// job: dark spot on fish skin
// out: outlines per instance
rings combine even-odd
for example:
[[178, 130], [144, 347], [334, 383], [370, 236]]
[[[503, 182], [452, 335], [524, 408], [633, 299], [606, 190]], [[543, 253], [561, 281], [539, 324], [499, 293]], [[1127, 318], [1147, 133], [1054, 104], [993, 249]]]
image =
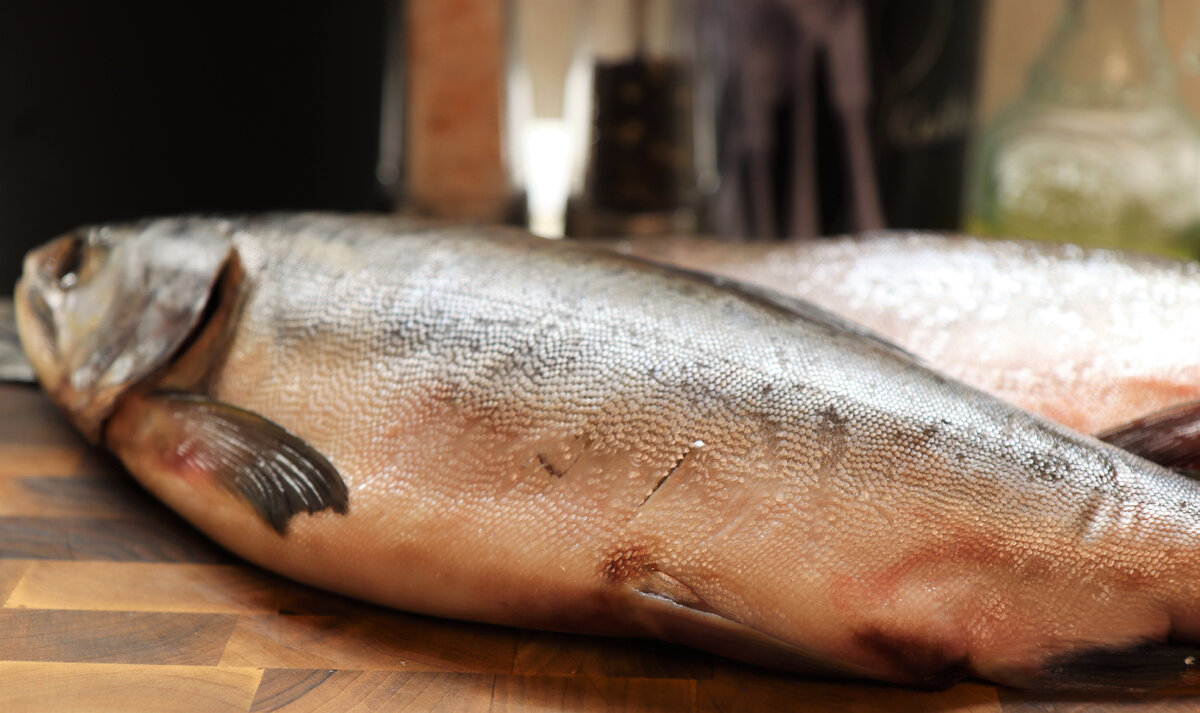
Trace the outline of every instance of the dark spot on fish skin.
[[930, 442], [943, 431], [937, 424], [927, 424], [918, 430], [914, 430], [906, 427], [900, 428], [893, 432], [891, 439], [896, 444], [905, 446], [916, 452], [928, 452]]
[[773, 389], [773, 384], [767, 383], [762, 387], [761, 394], [765, 395], [769, 394]]
[[615, 583], [622, 583], [642, 578], [646, 573], [656, 571], [656, 567], [652, 561], [649, 548], [643, 545], [635, 545], [616, 549], [606, 556], [599, 571], [609, 581]]
[[905, 677], [909, 683], [936, 690], [948, 688], [963, 679], [970, 673], [969, 662], [966, 656], [950, 651], [946, 646], [908, 635], [888, 633], [877, 627], [870, 627], [857, 632], [853, 636], [854, 645], [862, 648], [879, 658], [884, 660], [892, 671]]
[[564, 476], [565, 471], [559, 470], [550, 463], [541, 452], [537, 454], [537, 459], [542, 467], [552, 476], [556, 478], [560, 478]]
[[476, 315], [471, 319], [478, 327], [501, 327], [513, 329], [520, 329], [527, 328], [530, 324], [529, 320], [512, 317], [504, 317], [488, 315]]
[[834, 406], [826, 406], [818, 413], [824, 426], [831, 428], [836, 428], [844, 426], [847, 422], [846, 418], [842, 417]]
[[1064, 479], [1071, 471], [1070, 464], [1061, 458], [1048, 454], [1038, 454], [1032, 457], [1029, 481], [1039, 480], [1050, 483], [1056, 483]]
[[579, 441], [578, 448], [568, 464], [564, 467], [560, 468], [553, 464], [549, 458], [543, 453], [539, 452], [534, 456], [542, 469], [555, 478], [561, 478], [568, 474], [580, 460], [585, 452], [592, 446], [592, 440], [590, 436], [583, 435], [575, 437]]
[[1118, 463], [1113, 455], [1108, 453], [1102, 453], [1102, 456], [1108, 468], [1106, 474], [1108, 478], [1104, 485], [1111, 488], [1118, 486], [1120, 479]]
[[[461, 405], [461, 398], [464, 393], [463, 387], [455, 381], [441, 377], [433, 377], [428, 388], [428, 398], [434, 402], [457, 405]], [[475, 405], [476, 410], [486, 413], [486, 409]]]

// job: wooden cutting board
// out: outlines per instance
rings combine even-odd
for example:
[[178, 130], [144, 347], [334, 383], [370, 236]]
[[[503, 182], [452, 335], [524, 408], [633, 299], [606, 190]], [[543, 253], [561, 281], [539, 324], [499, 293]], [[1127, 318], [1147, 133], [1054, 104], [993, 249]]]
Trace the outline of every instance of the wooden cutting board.
[[0, 690], [2, 713], [97, 711], [245, 712], [438, 711], [610, 711], [727, 713], [758, 711], [958, 711], [974, 713], [1200, 710], [1200, 689], [1178, 689], [1122, 698], [1053, 696], [1015, 692], [969, 682], [935, 694], [879, 684], [821, 681], [765, 671], [662, 643], [563, 635], [441, 620], [382, 609], [291, 583], [241, 561], [212, 544], [137, 487], [116, 462], [86, 446], [35, 388], [0, 384]]

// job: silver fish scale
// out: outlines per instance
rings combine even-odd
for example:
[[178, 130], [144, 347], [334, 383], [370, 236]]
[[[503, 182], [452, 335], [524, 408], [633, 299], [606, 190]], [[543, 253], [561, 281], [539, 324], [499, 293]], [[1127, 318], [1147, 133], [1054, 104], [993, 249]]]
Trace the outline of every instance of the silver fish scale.
[[[160, 377], [165, 388], [189, 388], [190, 369], [212, 356], [204, 388], [180, 409], [211, 400], [262, 416], [329, 461], [345, 485], [345, 508], [306, 507], [288, 515], [286, 533], [207, 480], [154, 463], [161, 441], [108, 443], [150, 489], [206, 532], [246, 558], [303, 581], [409, 610], [509, 624], [663, 636], [757, 661], [913, 682], [962, 665], [999, 680], [1020, 680], [1029, 670], [1012, 668], [1085, 642], [1126, 643], [1164, 636], [1200, 593], [1194, 542], [1200, 540], [1200, 488], [1192, 481], [1005, 404], [926, 368], [892, 346], [805, 308], [596, 250], [543, 241], [519, 232], [364, 218], [299, 214], [210, 223], [200, 218], [145, 224], [142, 236], [230, 235], [245, 279], [220, 283], [237, 289], [228, 342], [200, 339]], [[110, 439], [144, 434], [156, 393], [153, 384], [110, 417]], [[210, 325], [219, 325], [228, 303], [218, 300]]]
[[[965, 668], [995, 680], [1022, 682], [1066, 652], [1200, 638], [1200, 487], [1197, 483], [1013, 407], [931, 371], [880, 339], [766, 292], [732, 288], [625, 258], [508, 231], [345, 216], [297, 215], [212, 223], [194, 218], [113, 230], [113, 241], [150, 236], [177, 251], [193, 230], [214, 266], [227, 256], [244, 268], [225, 271], [215, 302], [196, 285], [212, 285], [216, 271], [197, 270], [181, 299], [195, 311], [213, 304], [205, 328], [177, 360], [129, 390], [106, 421], [104, 440], [151, 491], [238, 554], [291, 577], [400, 608], [508, 624], [662, 636], [758, 661], [921, 683]], [[166, 439], [191, 437], [178, 419], [161, 411], [174, 397], [174, 413], [241, 423], [206, 431], [226, 438], [264, 432], [314, 467], [303, 471], [340, 495], [297, 514], [251, 507], [214, 483], [214, 460], [193, 461]], [[149, 247], [99, 271], [140, 269]], [[50, 260], [69, 243], [55, 242], [37, 258]], [[103, 280], [74, 294], [103, 296]]]
[[877, 332], [918, 354], [937, 370], [1086, 433], [1099, 433], [1161, 409], [1200, 399], [1200, 370], [1194, 357], [1200, 347], [1200, 264], [1076, 246], [913, 233], [881, 233], [858, 237], [738, 245], [698, 239], [636, 239], [612, 245], [624, 252], [767, 286], [816, 303]]
[[[329, 348], [370, 365], [392, 382], [382, 388], [425, 391], [500, 428], [580, 434], [603, 452], [627, 451], [648, 460], [671, 461], [696, 440], [721, 453], [736, 467], [752, 451], [772, 453], [781, 478], [826, 478], [828, 487], [854, 497], [878, 497], [903, 472], [933, 497], [961, 503], [996, 494], [1025, 493], [1025, 515], [1037, 518], [1049, 499], [1069, 503], [1092, 492], [1193, 513], [1196, 490], [1191, 483], [1162, 471], [1153, 491], [1128, 473], [1149, 467], [1039, 419], [1013, 411], [972, 390], [947, 381], [860, 338], [741, 299], [734, 294], [606, 256], [544, 244], [516, 233], [443, 230], [373, 232], [368, 221], [347, 233], [343, 222], [314, 218], [247, 224], [235, 239], [251, 274], [270, 274], [253, 288], [252, 311], [262, 304], [268, 311], [249, 319], [277, 326], [283, 358]], [[1044, 527], [1073, 527], [1070, 523], [1045, 522]]]

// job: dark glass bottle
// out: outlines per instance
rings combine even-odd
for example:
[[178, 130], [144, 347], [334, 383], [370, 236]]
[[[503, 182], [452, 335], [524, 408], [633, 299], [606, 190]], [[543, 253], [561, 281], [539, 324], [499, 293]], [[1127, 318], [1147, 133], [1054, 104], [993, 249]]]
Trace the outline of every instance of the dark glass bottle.
[[956, 229], [962, 221], [962, 187], [975, 95], [982, 2], [954, 0], [868, 0], [867, 11], [872, 50], [873, 121], [872, 136], [884, 220], [889, 227]]
[[567, 82], [567, 118], [578, 153], [567, 210], [566, 231], [568, 235], [607, 235], [684, 232], [696, 231], [699, 197], [695, 123], [695, 3], [691, 0], [585, 0], [581, 6], [583, 29]]

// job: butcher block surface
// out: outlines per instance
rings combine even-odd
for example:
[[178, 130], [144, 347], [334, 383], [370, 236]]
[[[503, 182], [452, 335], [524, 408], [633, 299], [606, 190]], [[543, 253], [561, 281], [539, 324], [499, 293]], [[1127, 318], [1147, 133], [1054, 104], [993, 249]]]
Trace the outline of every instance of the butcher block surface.
[[1087, 711], [1200, 711], [1200, 687], [1117, 697], [1024, 693], [969, 682], [936, 693], [869, 683], [824, 681], [765, 671], [664, 643], [574, 636], [442, 620], [383, 609], [292, 583], [237, 559], [210, 542], [144, 492], [107, 456], [87, 446], [34, 387], [0, 384], [0, 678], [0, 711], [238, 712], [445, 711], [606, 711], [734, 713], [740, 711], [960, 711], [973, 713]]

